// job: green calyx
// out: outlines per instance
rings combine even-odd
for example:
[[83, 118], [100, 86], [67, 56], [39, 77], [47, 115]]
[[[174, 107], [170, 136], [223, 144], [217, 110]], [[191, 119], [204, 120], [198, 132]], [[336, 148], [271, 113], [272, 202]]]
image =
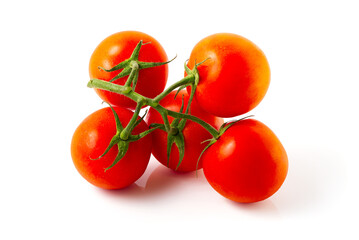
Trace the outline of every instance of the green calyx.
[[206, 58], [206, 59], [200, 62], [201, 63], [196, 63], [196, 61], [193, 69], [188, 68], [187, 64], [187, 60], [184, 65], [185, 71], [187, 74], [188, 75], [192, 75], [196, 78], [194, 78], [194, 82], [193, 84], [195, 89], [197, 87], [199, 83], [199, 79], [198, 66], [199, 66], [209, 59], [211, 58]]
[[126, 76], [130, 75], [125, 84], [125, 86], [129, 87], [132, 83], [132, 88], [135, 89], [137, 82], [139, 70], [163, 65], [167, 64], [174, 60], [176, 56], [172, 59], [168, 61], [164, 62], [146, 62], [140, 61], [138, 60], [139, 56], [140, 50], [143, 45], [149, 44], [151, 43], [145, 43], [141, 40], [136, 46], [131, 55], [130, 58], [126, 59], [110, 69], [103, 69], [105, 68], [101, 67], [98, 68], [104, 71], [109, 72], [117, 71], [122, 69], [122, 71], [109, 81], [113, 82], [118, 79]]
[[[175, 118], [172, 122], [170, 126], [170, 130], [166, 133], [168, 133], [167, 138], [167, 166], [169, 166], [169, 162], [173, 143], [177, 146], [179, 153], [179, 160], [175, 170], [177, 170], [181, 163], [184, 157], [185, 150], [185, 146], [184, 137], [182, 132], [185, 126], [186, 119]], [[184, 100], [182, 95], [182, 104], [179, 112], [182, 113], [184, 108]], [[189, 107], [189, 105], [187, 105], [186, 112], [188, 111]]]
[[248, 115], [250, 116], [246, 116], [240, 119], [236, 120], [232, 122], [227, 122], [223, 123], [219, 129], [219, 135], [217, 139], [222, 135], [233, 125], [238, 122], [254, 116], [255, 115]]
[[[126, 128], [123, 128], [123, 127], [118, 116], [118, 115], [111, 105], [109, 105], [113, 113], [115, 119], [116, 127], [116, 133], [112, 138], [109, 144], [102, 155], [101, 155], [97, 158], [91, 160], [97, 160], [101, 158], [107, 154], [110, 150], [110, 149], [116, 145], [118, 149], [118, 153], [115, 159], [109, 167], [105, 168], [105, 172], [106, 171], [110, 169], [118, 163], [125, 155], [129, 147], [130, 142], [136, 141], [144, 137], [159, 127], [152, 128], [137, 135], [133, 135], [129, 134], [127, 130], [130, 125], [131, 127], [131, 131], [142, 121], [147, 112], [139, 119], [137, 119], [137, 115], [135, 120], [132, 125], [128, 124]], [[131, 120], [134, 119], [133, 117]]]
[[175, 170], [177, 170], [181, 163], [184, 157], [185, 150], [184, 137], [181, 131], [177, 133], [179, 134], [175, 135], [168, 134], [167, 139], [167, 166], [169, 166], [169, 162], [172, 148], [173, 143], [174, 144], [177, 146], [179, 153], [179, 160]]
[[249, 116], [244, 117], [238, 120], [231, 122], [230, 123], [226, 122], [222, 124], [218, 131], [218, 135], [217, 136], [210, 139], [208, 139], [202, 142], [202, 144], [206, 142], [208, 142], [208, 143], [201, 153], [197, 161], [196, 170], [197, 170], [199, 162], [202, 156], [207, 149], [215, 143], [216, 143], [219, 138], [233, 125], [238, 122], [248, 118], [253, 117], [253, 115], [249, 115]]

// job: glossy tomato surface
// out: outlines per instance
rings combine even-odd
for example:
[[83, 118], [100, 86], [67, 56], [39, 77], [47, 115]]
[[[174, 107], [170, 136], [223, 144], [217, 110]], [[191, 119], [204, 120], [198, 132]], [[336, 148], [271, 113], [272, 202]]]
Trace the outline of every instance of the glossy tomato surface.
[[207, 180], [216, 191], [227, 198], [237, 202], [246, 203], [261, 201], [273, 195], [282, 185], [286, 177], [288, 169], [288, 160], [286, 152], [280, 141], [272, 131], [265, 124], [253, 119], [248, 119], [237, 122], [233, 125], [220, 137], [218, 141], [209, 148], [202, 156], [204, 173]]
[[[130, 143], [127, 153], [115, 166], [105, 171], [105, 168], [109, 167], [113, 162], [119, 150], [116, 145], [104, 156], [97, 160], [91, 160], [97, 158], [104, 152], [113, 136], [116, 134], [116, 126], [114, 116], [109, 107], [98, 110], [90, 115], [79, 125], [74, 134], [71, 145], [71, 153], [74, 165], [80, 174], [90, 183], [98, 187], [106, 189], [118, 189], [126, 187], [133, 183], [142, 176], [148, 164], [151, 153], [151, 137], [148, 135], [138, 141]], [[126, 126], [133, 114], [130, 110], [118, 107], [114, 107], [123, 126]], [[133, 134], [138, 134], [148, 129], [147, 124], [143, 121], [134, 129]]]
[[[196, 123], [188, 120], [183, 130], [183, 133], [185, 141], [185, 155], [177, 171], [182, 172], [187, 172], [196, 170], [197, 161], [206, 144], [200, 144], [204, 141], [213, 137], [206, 130]], [[152, 153], [157, 160], [164, 165], [167, 166], [167, 133], [162, 130], [158, 129], [151, 133], [153, 141], [153, 146]], [[185, 108], [188, 102], [189, 96], [185, 90], [183, 90], [174, 98], [176, 91], [172, 92], [159, 102], [160, 104], [167, 109], [174, 111], [179, 112], [182, 104], [182, 95], [184, 99]], [[194, 100], [191, 105], [191, 114], [200, 118], [218, 129], [223, 124], [223, 119], [210, 115], [202, 110]], [[168, 167], [174, 170], [176, 169], [179, 159], [179, 153], [176, 145], [174, 144], [172, 148]], [[161, 116], [157, 111], [151, 108], [148, 113], [147, 120], [148, 124], [157, 123], [163, 123]], [[202, 162], [201, 159], [198, 165], [198, 169], [202, 168]], [[169, 117], [170, 124], [173, 120], [173, 117]]]
[[266, 94], [270, 81], [270, 70], [268, 62], [264, 54], [254, 43], [243, 37], [235, 34], [225, 33], [218, 33], [205, 38], [196, 44], [191, 53], [188, 65], [192, 70], [196, 61], [198, 63], [206, 59], [208, 59], [198, 67], [200, 79], [196, 92], [195, 97], [200, 106], [206, 111], [214, 115], [221, 117], [234, 117], [246, 113], [256, 107]]
[[[99, 79], [109, 81], [118, 74], [121, 70], [119, 70], [112, 72], [106, 72], [98, 68], [99, 66], [105, 69], [110, 69], [130, 57], [134, 49], [141, 39], [145, 43], [149, 43], [142, 46], [139, 55], [139, 61], [154, 62], [166, 62], [168, 59], [165, 51], [158, 41], [152, 37], [144, 33], [135, 31], [122, 31], [114, 34], [108, 37], [101, 42], [94, 51], [91, 57], [89, 67], [90, 79]], [[168, 66], [166, 65], [140, 70], [137, 85], [135, 91], [149, 98], [153, 98], [163, 91], [166, 85], [168, 74]], [[98, 95], [105, 101], [117, 106], [133, 109], [136, 107], [136, 103], [132, 100], [122, 95], [103, 90], [95, 89]], [[129, 76], [127, 76], [113, 82], [123, 86]]]

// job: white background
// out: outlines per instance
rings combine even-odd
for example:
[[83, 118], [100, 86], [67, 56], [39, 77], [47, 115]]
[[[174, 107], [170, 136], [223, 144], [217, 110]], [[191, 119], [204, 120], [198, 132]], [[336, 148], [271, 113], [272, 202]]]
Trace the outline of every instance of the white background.
[[[0, 64], [1, 68], [0, 167], [0, 239], [216, 239], [322, 239], [329, 237], [344, 239], [358, 238], [357, 224], [358, 210], [358, 187], [359, 179], [358, 134], [359, 30], [359, 9], [353, 1], [215, 1], [197, 1], [1, 1], [0, 6]], [[183, 63], [189, 56], [191, 49], [201, 39], [216, 32], [230, 32], [242, 35], [256, 43], [265, 53], [271, 66], [272, 80], [268, 93], [260, 105], [250, 113], [269, 126], [281, 140], [289, 155], [289, 173], [284, 185], [272, 198], [259, 203], [246, 205], [234, 203], [220, 196], [208, 185], [201, 171], [197, 179], [194, 174], [176, 174], [159, 165], [153, 157], [145, 174], [135, 185], [120, 191], [106, 191], [95, 188], [82, 179], [73, 166], [70, 154], [71, 137], [78, 124], [89, 114], [103, 106], [93, 90], [87, 88], [89, 59], [96, 45], [110, 34], [126, 30], [137, 30], [152, 35], [163, 45], [169, 57], [178, 56], [170, 65], [169, 83], [179, 80], [183, 75]]]

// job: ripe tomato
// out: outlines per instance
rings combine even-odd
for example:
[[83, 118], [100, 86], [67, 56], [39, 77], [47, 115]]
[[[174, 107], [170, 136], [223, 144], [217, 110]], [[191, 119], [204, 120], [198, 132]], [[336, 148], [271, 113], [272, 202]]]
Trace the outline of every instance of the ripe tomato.
[[[118, 74], [121, 70], [110, 72], [106, 72], [98, 68], [99, 66], [105, 69], [110, 69], [131, 56], [132, 52], [141, 39], [145, 43], [151, 43], [142, 46], [139, 55], [139, 61], [154, 62], [166, 62], [168, 59], [165, 51], [158, 41], [152, 37], [144, 33], [135, 31], [122, 31], [114, 34], [108, 37], [101, 42], [94, 51], [90, 60], [89, 69], [90, 79], [94, 78], [109, 81]], [[135, 91], [142, 95], [151, 98], [153, 98], [162, 92], [166, 85], [168, 74], [168, 64], [160, 66], [140, 70], [138, 80]], [[132, 100], [122, 95], [103, 90], [95, 89], [97, 93], [104, 101], [108, 102], [112, 105], [133, 109], [136, 107], [136, 103]], [[112, 82], [123, 86], [128, 77], [128, 76], [118, 79]]]
[[226, 33], [219, 33], [207, 37], [201, 40], [192, 50], [188, 64], [189, 68], [193, 68], [196, 62], [198, 63], [206, 59], [208, 59], [198, 67], [200, 77], [198, 86], [196, 90], [195, 97], [199, 105], [206, 111], [216, 116], [223, 117], [234, 117], [246, 113], [256, 107], [266, 94], [270, 81], [270, 68], [264, 53], [253, 43], [245, 38], [238, 35]]
[[[73, 162], [79, 173], [89, 182], [98, 187], [106, 189], [118, 189], [123, 188], [133, 183], [142, 176], [148, 164], [151, 153], [151, 137], [147, 136], [135, 142], [131, 142], [127, 152], [123, 158], [113, 167], [106, 171], [105, 168], [109, 167], [113, 162], [118, 152], [117, 146], [112, 147], [108, 153], [98, 160], [91, 160], [97, 158], [104, 152], [116, 131], [115, 119], [110, 107], [99, 110], [91, 114], [79, 125], [74, 134], [71, 145], [71, 151]], [[126, 126], [133, 114], [131, 111], [123, 108], [114, 107], [123, 126]], [[143, 121], [134, 129], [133, 134], [138, 134], [148, 129], [147, 124]]]
[[[185, 149], [184, 157], [177, 171], [182, 172], [187, 172], [196, 170], [197, 161], [202, 151], [206, 145], [205, 143], [201, 144], [204, 141], [212, 137], [208, 132], [197, 123], [187, 120], [186, 124], [183, 130]], [[167, 166], [167, 133], [162, 130], [158, 129], [151, 133], [153, 141], [152, 153], [157, 160], [164, 165]], [[186, 107], [190, 96], [187, 93], [185, 89], [179, 92], [176, 98], [174, 98], [176, 91], [172, 92], [160, 101], [160, 104], [167, 109], [174, 111], [179, 112], [182, 104], [182, 95], [184, 98], [184, 110]], [[222, 125], [223, 121], [222, 119], [211, 115], [205, 112], [193, 101], [191, 105], [190, 114], [198, 117], [210, 124], [217, 129]], [[177, 146], [174, 144], [172, 148], [168, 167], [175, 170], [179, 161], [179, 154]], [[148, 113], [147, 120], [148, 124], [157, 123], [163, 124], [163, 120], [160, 114], [155, 110], [151, 108]], [[198, 165], [198, 169], [202, 168], [202, 161], [200, 161]], [[169, 122], [171, 123], [174, 119], [169, 116]]]
[[225, 197], [234, 201], [245, 203], [261, 201], [271, 196], [280, 188], [286, 177], [288, 169], [288, 161], [286, 152], [278, 138], [267, 126], [260, 122], [252, 119], [248, 119], [239, 121], [226, 130], [222, 136], [213, 145], [208, 148], [202, 156], [203, 160], [203, 168], [206, 179], [215, 190]]

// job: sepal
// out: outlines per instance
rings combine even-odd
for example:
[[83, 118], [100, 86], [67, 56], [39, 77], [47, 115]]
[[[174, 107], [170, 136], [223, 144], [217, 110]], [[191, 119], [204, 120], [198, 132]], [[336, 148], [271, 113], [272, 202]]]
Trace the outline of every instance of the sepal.
[[129, 143], [130, 142], [121, 140], [117, 143], [118, 149], [118, 153], [115, 159], [111, 165], [109, 167], [105, 168], [105, 171], [109, 170], [111, 168], [117, 164], [125, 155], [129, 147]]
[[184, 137], [181, 131], [178, 134], [174, 136], [175, 135], [168, 134], [167, 141], [167, 166], [169, 166], [169, 162], [172, 148], [173, 143], [174, 144], [177, 146], [179, 154], [179, 160], [178, 162], [175, 170], [177, 170], [181, 163], [184, 157], [185, 149]]

